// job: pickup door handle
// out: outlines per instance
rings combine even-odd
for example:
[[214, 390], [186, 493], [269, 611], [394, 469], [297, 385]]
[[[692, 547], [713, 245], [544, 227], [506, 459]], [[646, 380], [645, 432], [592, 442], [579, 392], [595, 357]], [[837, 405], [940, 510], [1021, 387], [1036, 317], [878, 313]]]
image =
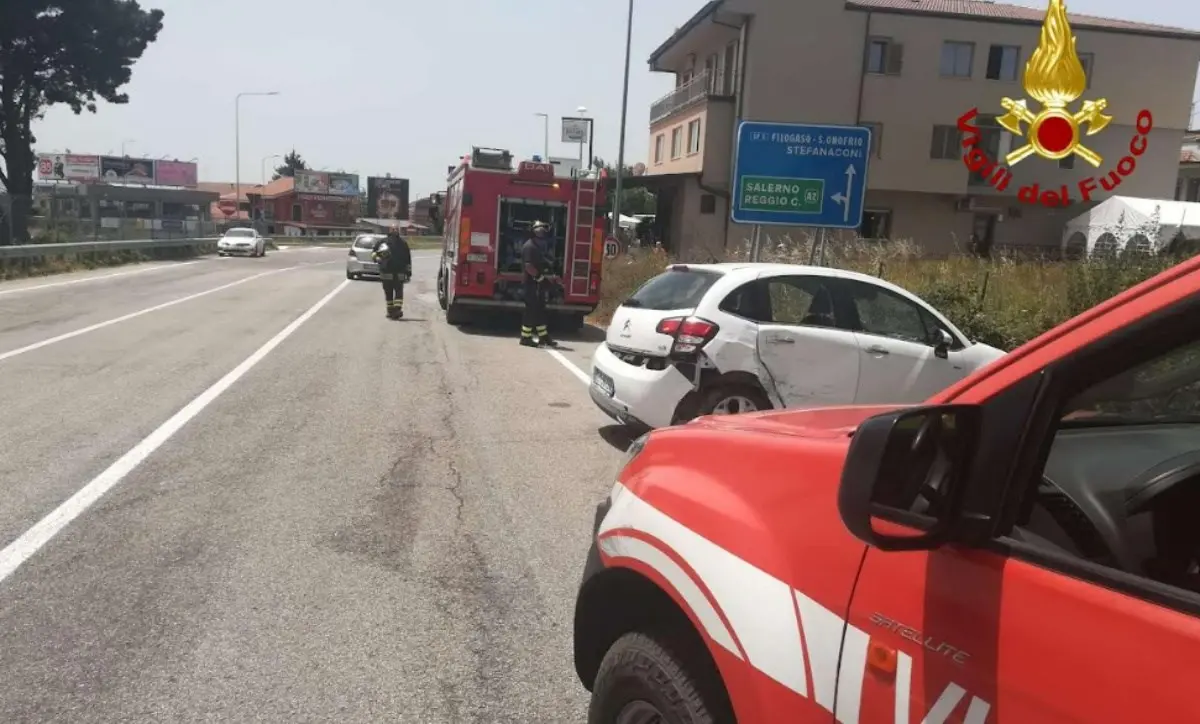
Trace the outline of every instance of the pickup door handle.
[[874, 355], [889, 355], [889, 350], [879, 345], [874, 345], [867, 348], [867, 352]]
[[769, 341], [774, 344], [795, 344], [795, 339], [791, 337], [772, 337]]

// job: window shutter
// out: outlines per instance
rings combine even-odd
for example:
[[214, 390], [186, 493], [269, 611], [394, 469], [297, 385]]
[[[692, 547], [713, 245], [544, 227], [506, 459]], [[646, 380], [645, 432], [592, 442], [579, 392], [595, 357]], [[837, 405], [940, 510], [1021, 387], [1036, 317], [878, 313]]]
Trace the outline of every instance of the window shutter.
[[887, 46], [887, 50], [885, 72], [890, 75], [898, 75], [901, 73], [903, 61], [903, 44], [891, 42]]

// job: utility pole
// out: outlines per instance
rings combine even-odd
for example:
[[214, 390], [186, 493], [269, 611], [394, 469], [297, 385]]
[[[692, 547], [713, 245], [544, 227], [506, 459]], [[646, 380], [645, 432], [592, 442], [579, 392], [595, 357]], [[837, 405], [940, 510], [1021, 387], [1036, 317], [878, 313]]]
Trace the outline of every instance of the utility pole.
[[620, 227], [620, 212], [623, 187], [624, 157], [626, 137], [626, 128], [630, 67], [631, 41], [634, 0], [629, 0], [628, 9], [623, 90], [620, 123], [618, 157], [616, 171], [615, 194], [612, 206], [612, 233], [615, 238]]

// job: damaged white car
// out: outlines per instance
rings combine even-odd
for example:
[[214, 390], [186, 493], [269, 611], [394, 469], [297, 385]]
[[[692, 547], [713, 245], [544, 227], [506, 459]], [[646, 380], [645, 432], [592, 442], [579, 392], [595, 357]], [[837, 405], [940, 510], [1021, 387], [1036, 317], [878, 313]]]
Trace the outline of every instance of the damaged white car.
[[590, 396], [601, 409], [621, 423], [642, 428], [664, 427], [704, 415], [833, 405], [918, 403], [1001, 356], [1002, 350], [969, 340], [945, 316], [913, 294], [876, 277], [829, 268], [779, 264], [729, 263], [705, 265], [674, 265], [639, 288], [615, 313], [605, 340], [593, 356]]

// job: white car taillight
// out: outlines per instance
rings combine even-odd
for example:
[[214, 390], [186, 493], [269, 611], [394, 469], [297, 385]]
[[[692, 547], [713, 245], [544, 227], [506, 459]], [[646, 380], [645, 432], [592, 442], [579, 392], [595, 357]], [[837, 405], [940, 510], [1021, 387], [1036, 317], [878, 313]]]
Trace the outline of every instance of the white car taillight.
[[695, 354], [709, 341], [714, 337], [719, 330], [718, 325], [707, 320], [697, 317], [675, 317], [662, 319], [655, 330], [660, 334], [674, 337], [675, 341], [671, 351], [671, 356]]

